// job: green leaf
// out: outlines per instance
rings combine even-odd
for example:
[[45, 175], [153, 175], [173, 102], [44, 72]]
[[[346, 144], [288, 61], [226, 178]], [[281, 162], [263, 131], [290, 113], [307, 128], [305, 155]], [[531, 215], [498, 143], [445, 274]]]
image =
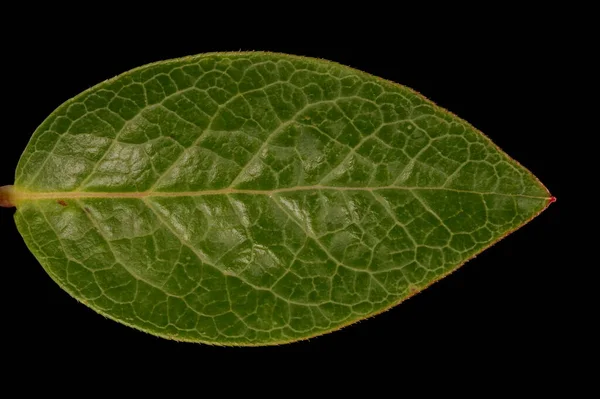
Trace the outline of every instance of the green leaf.
[[126, 325], [169, 339], [227, 345], [263, 345], [285, 343], [326, 333], [388, 309], [457, 269], [460, 265], [536, 216], [554, 200], [545, 188], [530, 172], [506, 155], [474, 127], [405, 87], [332, 62], [280, 54], [239, 52], [206, 54], [143, 66], [95, 86], [63, 104], [37, 128], [18, 165], [14, 187], [0, 188], [0, 204], [17, 206], [16, 224], [29, 248], [51, 277], [68, 293], [97, 312]]

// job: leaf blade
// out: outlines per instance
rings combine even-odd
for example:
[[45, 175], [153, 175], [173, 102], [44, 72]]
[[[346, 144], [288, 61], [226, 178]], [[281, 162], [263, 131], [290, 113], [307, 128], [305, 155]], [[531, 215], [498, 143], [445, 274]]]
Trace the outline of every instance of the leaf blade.
[[[532, 174], [510, 158], [473, 127], [406, 88], [333, 63], [267, 53], [206, 54], [142, 67], [94, 88], [65, 103], [37, 129], [17, 168], [17, 226], [32, 252], [62, 288], [97, 311], [124, 324], [167, 338], [231, 345], [261, 345], [288, 342], [328, 332], [389, 308], [447, 275], [475, 255], [536, 216], [552, 201], [547, 191]], [[45, 159], [36, 148], [50, 148]], [[89, 269], [97, 263], [102, 270]]]

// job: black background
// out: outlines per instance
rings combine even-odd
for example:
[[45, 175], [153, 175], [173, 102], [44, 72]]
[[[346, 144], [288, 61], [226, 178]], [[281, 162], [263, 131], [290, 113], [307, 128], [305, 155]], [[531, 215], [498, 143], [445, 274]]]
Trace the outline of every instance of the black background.
[[[212, 51], [267, 50], [329, 59], [411, 87], [481, 130], [506, 152], [535, 174], [559, 200], [534, 220], [476, 257], [450, 276], [392, 310], [342, 330], [306, 341], [277, 347], [253, 348], [221, 348], [197, 344], [179, 343], [157, 338], [110, 321], [69, 297], [49, 277], [28, 250], [14, 226], [12, 209], [0, 209], [1, 282], [2, 358], [8, 364], [34, 364], [58, 358], [70, 359], [70, 364], [83, 367], [100, 362], [137, 364], [147, 359], [166, 365], [188, 360], [210, 365], [227, 364], [247, 368], [259, 360], [276, 360], [271, 367], [291, 359], [305, 358], [316, 364], [347, 358], [350, 365], [361, 356], [369, 358], [357, 370], [388, 358], [399, 364], [411, 364], [423, 357], [435, 364], [442, 359], [488, 365], [509, 362], [512, 368], [543, 364], [556, 356], [557, 346], [548, 351], [547, 334], [553, 329], [561, 302], [560, 292], [546, 280], [557, 273], [561, 247], [558, 237], [562, 191], [559, 178], [562, 166], [556, 162], [561, 143], [553, 139], [557, 128], [548, 116], [557, 111], [548, 74], [554, 54], [549, 43], [542, 42], [535, 36], [481, 42], [457, 40], [450, 44], [440, 42], [414, 50], [394, 41], [377, 47], [371, 42], [357, 42], [344, 48], [337, 42], [328, 47], [271, 45], [265, 40], [241, 43], [239, 39], [217, 41], [199, 34], [195, 41], [172, 38], [139, 40], [133, 35], [116, 40], [99, 38], [77, 45], [77, 30], [68, 34], [43, 33], [30, 40], [20, 38], [18, 44], [6, 39], [2, 55], [11, 62], [2, 63], [2, 93], [5, 101], [0, 147], [0, 184], [13, 184], [15, 167], [33, 131], [63, 101], [104, 80], [149, 62]], [[442, 366], [426, 372], [446, 373], [448, 365]]]

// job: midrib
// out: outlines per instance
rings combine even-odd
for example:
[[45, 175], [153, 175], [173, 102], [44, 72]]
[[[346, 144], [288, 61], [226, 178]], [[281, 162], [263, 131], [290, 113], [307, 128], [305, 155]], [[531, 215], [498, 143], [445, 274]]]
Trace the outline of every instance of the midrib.
[[545, 200], [551, 200], [552, 197], [533, 196], [521, 194], [515, 194], [492, 192], [481, 192], [440, 187], [410, 187], [392, 186], [370, 187], [348, 187], [326, 186], [301, 186], [267, 190], [260, 190], [227, 188], [212, 190], [186, 191], [174, 192], [147, 191], [137, 192], [90, 192], [82, 191], [60, 192], [40, 192], [15, 189], [13, 193], [14, 198], [17, 202], [24, 201], [47, 200], [97, 198], [137, 198], [139, 199], [153, 197], [195, 197], [200, 196], [223, 195], [242, 194], [271, 196], [275, 194], [317, 190], [346, 191], [366, 191], [370, 192], [384, 190], [432, 190], [456, 192], [484, 195], [497, 195]]

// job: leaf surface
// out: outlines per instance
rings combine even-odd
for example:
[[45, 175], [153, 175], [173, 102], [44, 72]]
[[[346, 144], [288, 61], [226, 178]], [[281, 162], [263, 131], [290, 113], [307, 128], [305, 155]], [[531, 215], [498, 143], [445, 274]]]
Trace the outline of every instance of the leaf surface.
[[226, 345], [264, 345], [289, 342], [326, 333], [390, 308], [458, 268], [464, 262], [532, 219], [553, 200], [549, 193], [533, 175], [490, 142], [481, 132], [408, 88], [332, 62], [286, 55], [258, 53], [212, 53], [142, 66], [91, 88], [62, 105], [36, 130], [19, 163], [9, 200], [17, 205], [16, 224], [26, 243], [51, 277], [72, 296], [103, 315], [127, 325], [165, 338]]

